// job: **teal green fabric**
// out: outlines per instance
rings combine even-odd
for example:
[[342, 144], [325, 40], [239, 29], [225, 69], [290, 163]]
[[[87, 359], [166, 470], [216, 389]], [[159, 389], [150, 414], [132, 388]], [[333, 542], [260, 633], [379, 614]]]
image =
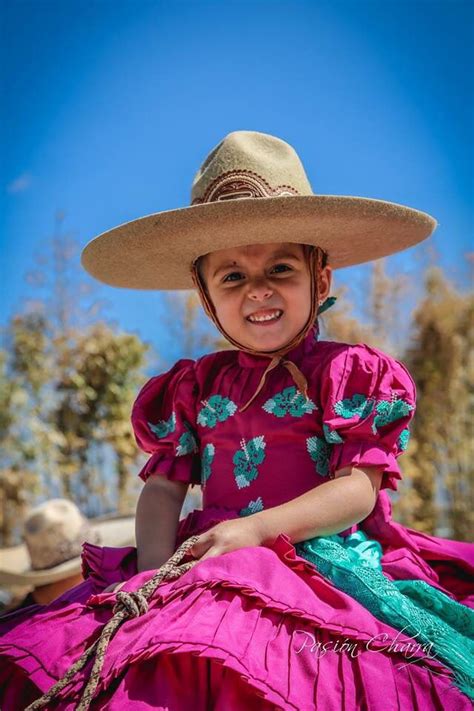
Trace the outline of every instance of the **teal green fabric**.
[[337, 297], [333, 296], [331, 297], [327, 297], [323, 304], [319, 306], [317, 311], [317, 315], [319, 315], [333, 306], [337, 299]]
[[431, 645], [431, 654], [453, 671], [456, 685], [465, 694], [474, 700], [474, 611], [450, 598], [432, 586], [420, 580], [391, 581], [383, 574], [381, 565], [382, 549], [379, 543], [368, 538], [362, 530], [345, 537], [337, 535], [311, 538], [295, 545], [296, 553], [310, 562], [339, 589], [354, 598], [380, 620], [416, 639], [419, 643]]

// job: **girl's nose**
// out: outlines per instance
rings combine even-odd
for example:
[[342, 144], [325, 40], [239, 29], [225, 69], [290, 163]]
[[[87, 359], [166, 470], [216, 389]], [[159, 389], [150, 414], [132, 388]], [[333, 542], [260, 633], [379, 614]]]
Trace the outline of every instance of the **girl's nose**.
[[255, 301], [261, 301], [265, 300], [269, 298], [273, 295], [273, 290], [266, 280], [262, 279], [263, 280], [256, 280], [250, 283], [248, 291], [248, 297]]

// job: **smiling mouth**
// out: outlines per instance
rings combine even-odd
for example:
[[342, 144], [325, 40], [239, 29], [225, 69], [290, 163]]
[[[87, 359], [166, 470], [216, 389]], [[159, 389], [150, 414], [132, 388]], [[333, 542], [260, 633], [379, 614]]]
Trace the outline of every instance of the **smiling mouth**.
[[251, 323], [258, 324], [274, 322], [280, 319], [283, 314], [283, 311], [279, 309], [274, 309], [270, 310], [262, 310], [249, 315], [245, 319]]

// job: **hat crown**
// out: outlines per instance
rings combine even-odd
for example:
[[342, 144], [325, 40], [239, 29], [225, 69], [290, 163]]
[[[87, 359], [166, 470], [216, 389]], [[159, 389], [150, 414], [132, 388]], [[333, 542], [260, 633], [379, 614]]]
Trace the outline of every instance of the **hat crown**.
[[314, 195], [302, 164], [295, 150], [288, 143], [271, 135], [250, 131], [236, 131], [227, 135], [208, 155], [195, 176], [192, 187], [191, 200], [193, 205], [202, 203], [241, 198], [284, 197], [295, 195]]
[[87, 539], [96, 538], [92, 533], [90, 524], [74, 503], [65, 499], [52, 499], [33, 509], [25, 520], [24, 529], [24, 539], [30, 556], [32, 569], [39, 570], [52, 567], [69, 560], [81, 554], [83, 542]]
[[168, 290], [193, 288], [192, 266], [199, 257], [210, 252], [253, 244], [292, 242], [316, 246], [326, 252], [332, 268], [337, 269], [381, 258], [413, 246], [428, 237], [437, 224], [430, 215], [408, 207], [383, 200], [351, 196], [314, 194], [301, 162], [294, 149], [284, 141], [271, 135], [250, 131], [236, 131], [228, 134], [209, 154], [194, 177], [191, 195], [192, 206], [153, 213], [122, 224], [99, 235], [86, 246], [82, 255], [82, 264], [89, 273], [101, 282], [114, 286], [137, 289]]

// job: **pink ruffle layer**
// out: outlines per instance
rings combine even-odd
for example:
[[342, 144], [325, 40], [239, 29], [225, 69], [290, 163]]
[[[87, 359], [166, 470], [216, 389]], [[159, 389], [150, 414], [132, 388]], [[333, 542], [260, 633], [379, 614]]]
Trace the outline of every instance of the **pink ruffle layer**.
[[[408, 659], [403, 652], [388, 649], [391, 640], [406, 644], [412, 640], [374, 618], [368, 611], [321, 576], [311, 564], [298, 556], [288, 538], [282, 533], [271, 547], [246, 548], [203, 561], [177, 580], [160, 584], [145, 616], [125, 622], [109, 645], [94, 708], [121, 711], [125, 708], [182, 710], [268, 709], [369, 709], [376, 711], [390, 709], [454, 709], [461, 711], [471, 709], [471, 702], [452, 683], [450, 672], [434, 660], [425, 658], [421, 650]], [[153, 572], [137, 574], [134, 548], [108, 549], [86, 544], [83, 561], [88, 580], [26, 622], [23, 615], [10, 616], [10, 629], [0, 644], [0, 651], [8, 661], [0, 675], [0, 686], [5, 689], [1, 710], [16, 711], [39, 694], [49, 688], [96, 638], [103, 624], [111, 617], [115, 595], [99, 592], [112, 581], [126, 580], [123, 590], [136, 590]], [[177, 545], [184, 539], [236, 514], [225, 510], [194, 511], [179, 525]], [[90, 671], [90, 664], [79, 675], [68, 695], [63, 693], [57, 709], [74, 709], [81, 689]], [[310, 645], [313, 640], [333, 648], [346, 642], [346, 652], [315, 653]], [[419, 553], [412, 551], [411, 566], [421, 559]], [[402, 527], [398, 534], [412, 535]]]

